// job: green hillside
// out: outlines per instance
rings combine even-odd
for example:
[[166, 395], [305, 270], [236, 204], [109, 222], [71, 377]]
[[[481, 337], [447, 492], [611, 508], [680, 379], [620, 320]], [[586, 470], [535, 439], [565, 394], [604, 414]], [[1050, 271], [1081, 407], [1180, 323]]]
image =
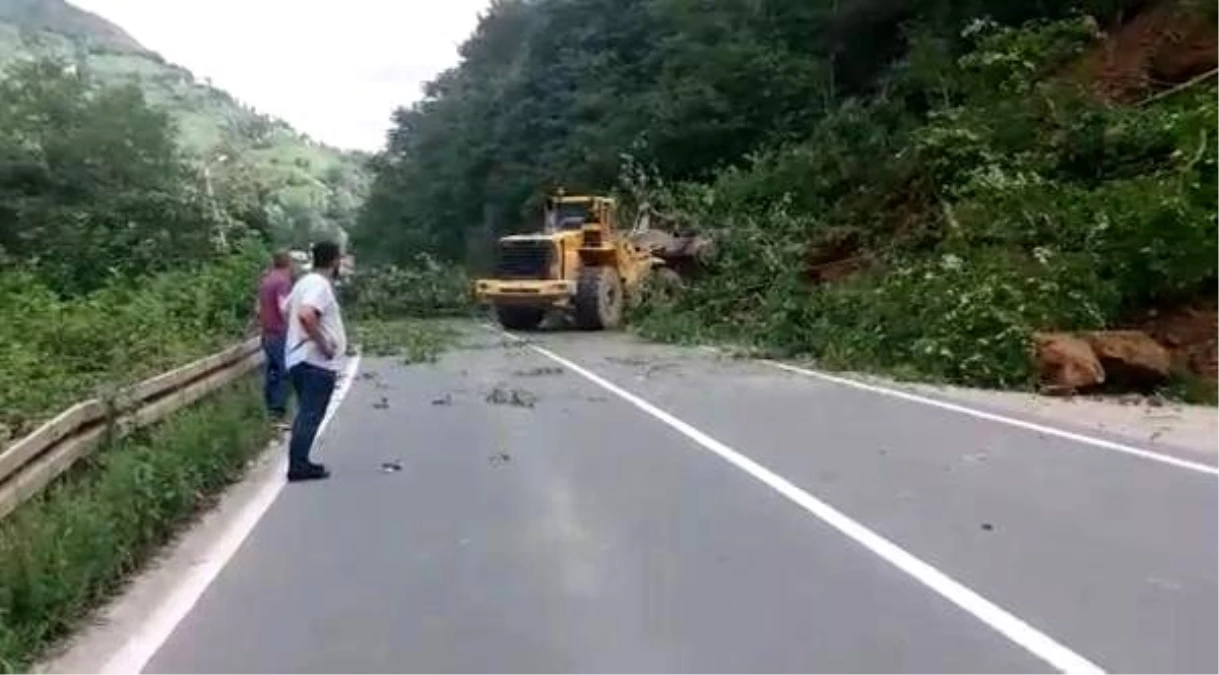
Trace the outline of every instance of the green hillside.
[[192, 73], [147, 50], [118, 27], [97, 16], [74, 7], [63, 0], [0, 0], [0, 73], [19, 62], [50, 58], [60, 60], [90, 81], [103, 86], [135, 84], [142, 90], [149, 104], [168, 113], [179, 131], [178, 143], [211, 178], [215, 190], [264, 196], [266, 224], [279, 242], [297, 244], [350, 225], [366, 191], [365, 157], [358, 153], [345, 152], [316, 143], [282, 121], [259, 113], [220, 90], [196, 79]]
[[51, 31], [76, 40], [127, 52], [145, 52], [144, 48], [120, 28], [93, 14], [81, 10], [65, 2], [38, 0], [6, 0], [0, 3], [0, 21], [15, 27], [30, 31]]

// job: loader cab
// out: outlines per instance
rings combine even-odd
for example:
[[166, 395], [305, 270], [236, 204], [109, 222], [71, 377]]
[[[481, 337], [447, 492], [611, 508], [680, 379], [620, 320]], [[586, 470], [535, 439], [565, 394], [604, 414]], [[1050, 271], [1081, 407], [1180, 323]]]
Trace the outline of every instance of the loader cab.
[[585, 196], [570, 196], [560, 193], [547, 200], [545, 210], [545, 231], [549, 233], [581, 231], [591, 228], [607, 231], [614, 229], [614, 200], [605, 197]]
[[569, 196], [561, 192], [547, 200], [546, 209], [545, 228], [546, 234], [569, 235], [578, 242], [575, 247], [586, 252], [603, 250], [614, 240], [616, 225], [616, 212], [615, 201], [611, 198], [595, 196]]
[[579, 202], [556, 202], [552, 207], [551, 217], [553, 225], [552, 229], [556, 231], [580, 231], [592, 216], [588, 204]]

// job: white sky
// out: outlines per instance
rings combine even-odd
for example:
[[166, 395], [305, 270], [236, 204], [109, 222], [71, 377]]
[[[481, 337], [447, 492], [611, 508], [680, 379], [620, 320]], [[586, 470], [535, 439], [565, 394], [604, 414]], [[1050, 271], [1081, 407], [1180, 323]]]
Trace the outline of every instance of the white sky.
[[187, 69], [263, 112], [281, 118], [316, 139], [341, 148], [375, 150], [382, 146], [392, 110], [421, 98], [421, 84], [458, 61], [457, 46], [476, 28], [478, 14], [490, 4], [489, 0], [351, 0], [310, 2], [306, 0], [69, 0], [73, 3], [120, 26], [146, 47]]

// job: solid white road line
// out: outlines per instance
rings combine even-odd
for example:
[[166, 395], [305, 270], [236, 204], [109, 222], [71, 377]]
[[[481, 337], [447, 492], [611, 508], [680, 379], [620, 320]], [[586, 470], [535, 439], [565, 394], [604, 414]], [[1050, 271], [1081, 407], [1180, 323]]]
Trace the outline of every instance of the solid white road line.
[[760, 360], [761, 363], [784, 371], [925, 405], [977, 418], [1097, 447], [1188, 470], [1219, 476], [1219, 468], [1120, 443], [976, 409], [969, 407], [912, 393], [866, 383], [849, 378], [832, 375], [771, 360]]
[[[276, 471], [271, 474], [252, 499], [243, 508], [203, 557], [164, 599], [156, 610], [98, 672], [105, 674], [141, 672], [219, 574], [279, 495], [286, 483], [287, 458], [283, 457]], [[319, 428], [318, 437], [322, 434], [349, 391], [359, 367], [360, 355], [351, 358]]]
[[873, 553], [1055, 668], [1067, 673], [1104, 673], [1100, 667], [994, 603], [824, 502], [767, 468], [658, 407], [577, 364], [544, 348], [505, 332], [508, 337], [525, 343], [534, 351], [552, 360], [624, 400], [715, 454], [795, 503], [828, 525]]

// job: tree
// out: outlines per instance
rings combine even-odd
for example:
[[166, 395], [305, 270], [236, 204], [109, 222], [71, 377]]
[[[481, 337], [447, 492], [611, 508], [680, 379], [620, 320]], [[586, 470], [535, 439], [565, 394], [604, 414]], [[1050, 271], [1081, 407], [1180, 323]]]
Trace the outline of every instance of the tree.
[[0, 83], [0, 244], [9, 254], [40, 271], [53, 286], [63, 292], [85, 291], [102, 284], [109, 276], [151, 272], [209, 256], [214, 224], [193, 171], [184, 163], [174, 140], [175, 131], [164, 114], [147, 107], [139, 90], [131, 87], [95, 89], [60, 62], [44, 61], [15, 66]]
[[969, 19], [986, 16], [1012, 22], [1099, 8], [1109, 11], [1139, 0], [1078, 0], [1071, 2], [981, 0], [496, 0], [460, 50], [462, 62], [425, 85], [423, 101], [394, 112], [386, 147], [376, 162], [372, 192], [352, 236], [367, 256], [405, 262], [422, 248], [455, 260], [464, 255], [463, 232], [490, 216], [501, 232], [533, 226], [541, 196], [556, 186], [600, 192], [612, 189], [626, 154], [658, 170], [666, 180], [704, 179], [722, 168], [744, 165], [759, 151], [808, 138], [819, 123], [850, 99], [874, 96], [889, 84], [889, 74], [907, 55], [912, 34], [940, 42], [949, 61], [959, 55], [962, 28]]

